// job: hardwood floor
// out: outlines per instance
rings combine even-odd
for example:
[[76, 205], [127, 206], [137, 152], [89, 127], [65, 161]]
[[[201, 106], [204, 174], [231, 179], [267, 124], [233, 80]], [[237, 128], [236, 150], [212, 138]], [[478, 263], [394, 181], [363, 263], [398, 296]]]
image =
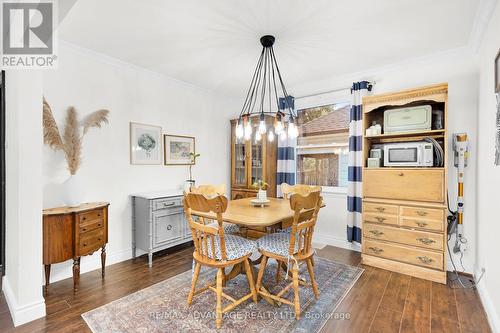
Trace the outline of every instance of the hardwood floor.
[[[447, 332], [491, 332], [477, 292], [471, 289], [453, 289], [447, 286], [359, 264], [361, 260], [360, 253], [328, 246], [317, 252], [320, 256], [351, 265], [363, 267], [365, 271], [339, 306], [335, 312], [348, 315], [349, 319], [329, 319], [322, 332]], [[155, 255], [152, 269], [148, 268], [146, 256], [107, 266], [105, 281], [100, 279], [100, 270], [82, 274], [80, 281], [80, 290], [74, 295], [72, 288], [72, 280], [68, 279], [52, 284], [46, 297], [47, 316], [17, 328], [13, 327], [4, 297], [0, 293], [0, 332], [90, 332], [80, 315], [85, 312], [105, 304], [190, 269], [191, 269], [192, 247], [182, 246]]]

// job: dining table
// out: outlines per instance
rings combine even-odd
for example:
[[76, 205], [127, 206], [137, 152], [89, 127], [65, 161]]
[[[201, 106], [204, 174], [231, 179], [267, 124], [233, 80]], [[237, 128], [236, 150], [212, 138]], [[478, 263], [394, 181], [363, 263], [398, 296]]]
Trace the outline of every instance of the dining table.
[[[255, 203], [255, 198], [245, 198], [229, 201], [226, 211], [222, 215], [223, 222], [232, 223], [238, 225], [240, 229], [240, 236], [251, 238], [258, 238], [267, 234], [283, 230], [291, 226], [293, 222], [294, 212], [290, 207], [290, 203], [289, 199], [273, 198], [268, 198], [268, 202], [264, 204]], [[240, 274], [244, 274], [244, 268], [242, 264], [236, 264], [228, 274], [224, 274], [224, 286], [227, 281], [235, 278]], [[215, 212], [202, 212], [193, 210], [191, 214], [207, 219], [214, 220], [218, 219]], [[256, 260], [250, 260], [252, 267], [261, 263], [262, 255]], [[286, 264], [281, 263], [280, 267], [291, 276], [291, 272], [287, 268]], [[301, 212], [301, 214], [310, 215], [313, 213], [313, 209]], [[263, 297], [268, 303], [275, 304], [277, 303], [269, 298]], [[300, 283], [306, 283], [302, 278]]]

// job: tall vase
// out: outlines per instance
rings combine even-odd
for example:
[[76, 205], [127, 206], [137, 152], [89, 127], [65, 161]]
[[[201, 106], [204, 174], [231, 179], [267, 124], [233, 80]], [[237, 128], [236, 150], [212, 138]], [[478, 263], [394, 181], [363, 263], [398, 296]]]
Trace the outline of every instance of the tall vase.
[[81, 177], [77, 174], [71, 176], [63, 183], [64, 193], [64, 201], [65, 205], [70, 207], [74, 207], [78, 206], [84, 202], [84, 195], [85, 197], [83, 181]]

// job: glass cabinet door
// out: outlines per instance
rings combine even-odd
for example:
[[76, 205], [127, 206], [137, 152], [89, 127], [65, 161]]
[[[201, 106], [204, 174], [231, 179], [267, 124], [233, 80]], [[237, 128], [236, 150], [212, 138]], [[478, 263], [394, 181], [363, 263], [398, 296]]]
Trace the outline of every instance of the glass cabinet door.
[[235, 142], [235, 154], [234, 177], [234, 181], [235, 185], [247, 186], [246, 173], [246, 144], [243, 140], [242, 142]]
[[252, 149], [251, 154], [251, 174], [250, 185], [251, 185], [259, 180], [263, 180], [263, 143], [264, 137], [260, 141], [256, 142], [252, 142], [251, 149]]

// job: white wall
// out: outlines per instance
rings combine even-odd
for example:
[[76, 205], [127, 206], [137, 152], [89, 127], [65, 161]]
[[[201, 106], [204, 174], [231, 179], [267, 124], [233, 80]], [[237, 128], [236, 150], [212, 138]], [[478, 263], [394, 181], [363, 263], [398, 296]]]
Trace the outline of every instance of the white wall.
[[480, 274], [481, 267], [485, 269], [484, 279], [479, 285], [479, 290], [492, 327], [496, 332], [500, 332], [500, 269], [497, 244], [500, 233], [500, 220], [498, 211], [500, 183], [500, 166], [494, 166], [495, 124], [495, 117], [496, 103], [494, 93], [494, 60], [500, 48], [500, 4], [497, 4], [482, 43], [479, 51], [478, 62], [480, 71], [479, 86], [478, 139], [478, 157], [479, 161], [477, 178], [478, 184], [477, 208], [478, 226], [477, 236], [478, 242], [478, 251], [477, 274]]
[[[349, 87], [354, 81], [367, 80], [376, 82], [372, 93], [377, 94], [402, 90], [436, 83], [449, 82], [449, 122], [450, 144], [447, 151], [451, 152], [451, 133], [458, 132], [467, 132], [470, 140], [470, 161], [465, 176], [465, 207], [464, 216], [465, 220], [464, 233], [469, 242], [469, 247], [465, 254], [463, 262], [467, 272], [473, 272], [475, 259], [476, 217], [476, 181], [475, 177], [477, 156], [477, 91], [478, 77], [471, 53], [466, 49], [458, 49], [429, 57], [415, 59], [368, 71], [350, 74], [324, 81], [303, 84], [289, 89], [295, 97], [324, 91]], [[325, 194], [326, 207], [320, 214], [317, 230], [316, 241], [338, 246], [353, 248], [346, 240], [346, 195], [336, 194]], [[453, 209], [456, 204], [456, 171], [450, 158], [448, 166], [450, 171], [448, 181], [450, 200]]]
[[[193, 169], [194, 177], [198, 183], [229, 183], [230, 128], [229, 123], [230, 116], [237, 113], [239, 105], [232, 105], [227, 98], [216, 96], [210, 92], [118, 61], [65, 43], [60, 44], [59, 69], [43, 73], [43, 92], [52, 109], [58, 123], [62, 126], [66, 108], [74, 105], [81, 116], [102, 108], [110, 109], [110, 124], [100, 129], [92, 129], [85, 138], [83, 150], [83, 163], [79, 172], [85, 183], [87, 201], [110, 201], [109, 224], [108, 264], [131, 258], [131, 204], [129, 194], [153, 190], [180, 188], [188, 175], [188, 166], [131, 165], [129, 161], [129, 121], [162, 126], [163, 133], [196, 136], [196, 149], [201, 155]], [[43, 208], [58, 206], [62, 204], [61, 184], [68, 176], [62, 152], [54, 152], [44, 145], [43, 154]], [[71, 276], [71, 261], [52, 266], [51, 281]], [[100, 267], [98, 253], [82, 259], [81, 268], [82, 272]]]
[[42, 156], [42, 118], [41, 114], [42, 92], [41, 71], [30, 71], [12, 70], [6, 72], [6, 216], [6, 274], [3, 281], [2, 288], [12, 316], [13, 321], [16, 326], [35, 319], [45, 315], [45, 305], [42, 293], [42, 220], [41, 216], [42, 202], [41, 160]]

